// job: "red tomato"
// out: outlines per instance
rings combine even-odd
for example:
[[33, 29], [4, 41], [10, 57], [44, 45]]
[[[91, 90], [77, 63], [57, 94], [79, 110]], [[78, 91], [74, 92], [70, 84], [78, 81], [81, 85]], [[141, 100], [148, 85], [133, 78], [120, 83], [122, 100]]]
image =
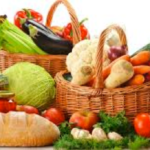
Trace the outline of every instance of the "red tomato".
[[17, 105], [16, 108], [17, 111], [23, 111], [29, 114], [39, 114], [39, 113], [38, 109], [32, 106], [24, 105]]
[[137, 134], [144, 137], [150, 137], [150, 115], [147, 113], [143, 113], [139, 114], [135, 117], [134, 122], [134, 127]]
[[65, 121], [65, 117], [63, 113], [63, 111], [62, 113], [59, 109], [55, 108], [50, 108], [43, 113], [43, 117], [47, 118], [49, 120], [54, 123], [54, 124], [59, 125], [63, 122]]

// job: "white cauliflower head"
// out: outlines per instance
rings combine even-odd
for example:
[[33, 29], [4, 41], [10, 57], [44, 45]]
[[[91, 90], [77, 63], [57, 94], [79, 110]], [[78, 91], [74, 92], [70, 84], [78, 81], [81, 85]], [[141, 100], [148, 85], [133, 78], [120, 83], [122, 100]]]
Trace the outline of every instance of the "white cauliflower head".
[[[72, 76], [72, 80], [71, 82], [78, 85], [84, 85], [90, 81], [93, 77], [95, 73], [96, 60], [97, 50], [99, 39], [94, 39], [90, 40], [83, 40], [74, 46], [74, 47], [71, 53], [67, 56], [66, 63], [68, 71], [70, 72]], [[111, 44], [113, 43], [117, 44], [121, 41], [119, 41], [119, 36], [114, 32], [113, 32], [106, 41], [104, 45], [103, 60], [103, 68], [107, 66], [110, 62], [110, 60], [108, 57], [107, 52], [110, 47]]]

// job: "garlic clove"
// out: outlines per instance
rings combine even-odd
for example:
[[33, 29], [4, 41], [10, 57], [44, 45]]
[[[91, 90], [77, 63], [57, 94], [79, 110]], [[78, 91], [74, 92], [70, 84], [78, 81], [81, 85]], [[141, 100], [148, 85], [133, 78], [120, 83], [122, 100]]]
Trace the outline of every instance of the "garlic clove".
[[92, 132], [92, 138], [98, 140], [98, 141], [102, 141], [107, 139], [107, 135], [106, 134], [102, 128], [98, 127], [99, 128], [94, 128]]
[[112, 140], [120, 140], [124, 138], [119, 134], [115, 132], [111, 132], [109, 133], [108, 134], [108, 138]]

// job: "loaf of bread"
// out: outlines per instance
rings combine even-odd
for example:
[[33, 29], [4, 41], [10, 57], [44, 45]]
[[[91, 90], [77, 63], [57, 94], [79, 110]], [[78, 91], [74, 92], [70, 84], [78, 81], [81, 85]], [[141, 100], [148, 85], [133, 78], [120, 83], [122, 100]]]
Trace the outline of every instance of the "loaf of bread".
[[30, 146], [43, 146], [50, 145], [59, 138], [60, 134], [60, 132], [57, 126], [48, 120], [38, 115], [34, 114], [28, 114], [24, 112], [11, 112], [4, 114], [5, 113], [0, 113], [0, 146]]

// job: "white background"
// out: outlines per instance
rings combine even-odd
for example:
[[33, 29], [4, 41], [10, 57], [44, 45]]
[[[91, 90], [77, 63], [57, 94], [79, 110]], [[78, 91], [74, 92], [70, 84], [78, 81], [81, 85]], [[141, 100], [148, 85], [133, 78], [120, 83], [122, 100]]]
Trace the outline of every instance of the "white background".
[[[104, 29], [109, 25], [113, 23], [119, 24], [125, 28], [125, 30], [128, 40], [129, 49], [130, 53], [132, 53], [141, 47], [150, 42], [150, 1], [148, 0], [69, 0], [76, 12], [79, 20], [81, 20], [86, 17], [90, 18], [89, 19], [85, 24], [88, 28], [90, 32], [92, 37], [96, 35], [98, 36], [102, 31]], [[0, 0], [1, 1], [0, 8], [0, 15], [7, 14], [8, 18], [12, 23], [13, 21], [13, 17], [17, 11], [23, 8], [31, 8], [36, 10], [43, 14], [45, 21], [49, 9], [52, 4], [55, 0]], [[64, 6], [60, 5], [57, 10], [54, 17], [53, 24], [54, 25], [63, 25], [67, 24], [69, 20], [69, 16]]]

